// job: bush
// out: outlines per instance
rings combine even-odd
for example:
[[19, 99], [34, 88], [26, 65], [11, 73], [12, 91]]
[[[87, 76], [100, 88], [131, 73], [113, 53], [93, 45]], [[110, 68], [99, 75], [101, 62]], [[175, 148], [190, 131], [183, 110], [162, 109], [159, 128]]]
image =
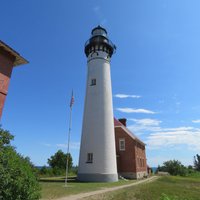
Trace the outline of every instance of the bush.
[[20, 200], [24, 199], [29, 200], [35, 200], [39, 199], [40, 195], [40, 191], [39, 184], [36, 177], [33, 165], [30, 162], [29, 158], [25, 158], [18, 154], [14, 148], [10, 145], [10, 140], [14, 138], [13, 137], [9, 132], [4, 130], [0, 128], [0, 200]]
[[72, 175], [77, 175], [78, 173], [78, 166], [75, 166], [71, 168], [70, 173]]
[[186, 176], [186, 175], [188, 172], [187, 168], [183, 165], [182, 165], [180, 161], [176, 160], [170, 160], [165, 162], [164, 161], [163, 166], [158, 166], [158, 167], [157, 171], [161, 171], [170, 173], [170, 175], [175, 175]]

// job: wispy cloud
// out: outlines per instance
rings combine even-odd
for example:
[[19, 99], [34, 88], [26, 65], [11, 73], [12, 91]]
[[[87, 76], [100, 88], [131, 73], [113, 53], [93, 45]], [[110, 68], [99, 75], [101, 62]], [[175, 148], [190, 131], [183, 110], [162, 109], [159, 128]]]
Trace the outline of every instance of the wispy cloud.
[[177, 148], [181, 148], [180, 144], [181, 145], [185, 145], [189, 148], [187, 149], [196, 150], [200, 150], [200, 129], [189, 126], [185, 126], [168, 128], [164, 128], [160, 126], [162, 122], [162, 121], [155, 119], [146, 118], [142, 119], [128, 119], [134, 123], [128, 126], [129, 129], [138, 135], [142, 135], [146, 138], [144, 142], [147, 144], [147, 148], [150, 149], [172, 148], [177, 150]]
[[116, 110], [117, 110], [124, 113], [136, 113], [151, 114], [155, 114], [156, 112], [149, 110], [145, 109], [141, 109], [127, 108], [116, 108]]
[[105, 17], [103, 12], [102, 11], [101, 7], [98, 5], [97, 5], [93, 7], [93, 11], [96, 16], [98, 21], [99, 21], [100, 25], [105, 25], [107, 23], [107, 19]]
[[161, 131], [151, 133], [147, 138], [147, 139], [145, 142], [151, 150], [152, 149], [157, 149], [165, 147], [172, 147], [178, 145], [184, 145], [188, 146], [189, 149], [194, 150], [200, 150], [200, 129], [199, 129], [192, 127], [179, 127], [175, 128], [169, 128], [161, 129]]
[[173, 131], [171, 132], [176, 131], [174, 132], [179, 131], [190, 131], [194, 129], [193, 127], [186, 127], [182, 126], [184, 127], [169, 128], [162, 128], [163, 131]]
[[157, 126], [144, 126], [136, 124], [132, 125], [129, 125], [128, 128], [130, 130], [138, 135], [143, 135], [150, 132], [157, 132], [161, 130], [161, 128]]
[[120, 94], [115, 94], [114, 97], [119, 98], [141, 98], [141, 96], [139, 95], [134, 95]]
[[142, 119], [134, 119], [132, 118], [128, 120], [133, 121], [138, 124], [145, 126], [158, 126], [162, 121], [155, 119], [146, 118]]
[[200, 123], [200, 119], [196, 119], [198, 120], [192, 120], [193, 123]]
[[147, 131], [148, 132], [152, 132], [159, 131], [162, 129], [159, 126], [162, 121], [155, 119], [146, 118], [142, 119], [134, 119], [132, 118], [127, 120], [132, 121], [135, 123], [133, 124], [128, 126], [129, 129], [135, 133], [138, 133], [136, 134], [140, 135]]
[[[80, 149], [80, 143], [78, 142], [71, 142], [70, 145], [70, 149], [74, 149], [75, 150]], [[67, 148], [67, 144], [62, 143], [60, 144], [56, 144], [57, 147], [63, 148]]]
[[[50, 147], [56, 147], [63, 148], [67, 148], [67, 144], [64, 143], [56, 144], [42, 143], [43, 146]], [[70, 142], [70, 149], [76, 150], [80, 149], [80, 143], [78, 142]]]
[[48, 143], [42, 143], [41, 145], [48, 147], [51, 147], [52, 145]]

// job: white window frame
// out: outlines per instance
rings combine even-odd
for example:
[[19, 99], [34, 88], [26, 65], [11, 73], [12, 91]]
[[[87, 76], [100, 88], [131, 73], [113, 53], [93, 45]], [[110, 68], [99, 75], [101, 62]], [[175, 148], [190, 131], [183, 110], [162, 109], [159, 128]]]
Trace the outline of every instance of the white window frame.
[[119, 150], [121, 151], [125, 151], [125, 138], [120, 138], [119, 141]]

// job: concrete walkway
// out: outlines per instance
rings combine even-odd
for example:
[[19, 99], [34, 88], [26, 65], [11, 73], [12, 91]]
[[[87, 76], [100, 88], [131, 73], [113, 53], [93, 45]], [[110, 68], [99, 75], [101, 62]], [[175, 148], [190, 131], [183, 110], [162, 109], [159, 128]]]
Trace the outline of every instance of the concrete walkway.
[[76, 195], [72, 195], [64, 197], [57, 199], [55, 200], [78, 200], [83, 198], [88, 197], [95, 195], [104, 193], [117, 190], [129, 187], [140, 184], [145, 183], [147, 183], [155, 180], [159, 178], [160, 177], [155, 176], [142, 180], [140, 180], [136, 182], [129, 184], [115, 187], [107, 188], [103, 189], [90, 192], [77, 194]]

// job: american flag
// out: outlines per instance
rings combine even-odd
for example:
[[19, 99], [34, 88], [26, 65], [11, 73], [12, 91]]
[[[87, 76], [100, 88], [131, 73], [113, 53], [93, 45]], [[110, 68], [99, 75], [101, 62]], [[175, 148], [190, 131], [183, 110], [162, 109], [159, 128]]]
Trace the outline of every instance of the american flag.
[[71, 109], [74, 103], [74, 100], [73, 91], [72, 89], [72, 94], [70, 102], [70, 107]]

